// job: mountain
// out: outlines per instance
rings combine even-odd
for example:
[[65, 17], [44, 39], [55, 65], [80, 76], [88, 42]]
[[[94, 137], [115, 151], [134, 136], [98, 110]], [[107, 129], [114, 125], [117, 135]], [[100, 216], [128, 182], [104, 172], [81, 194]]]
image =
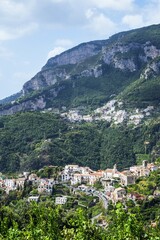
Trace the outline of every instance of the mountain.
[[21, 97], [13, 103], [1, 107], [0, 115], [11, 114], [19, 111], [40, 110], [51, 108], [58, 108], [60, 111], [65, 108], [68, 110], [72, 108], [81, 106], [87, 109], [95, 109], [98, 107], [102, 106], [114, 97], [114, 99], [120, 96], [124, 101], [130, 99], [132, 104], [143, 101], [145, 106], [157, 100], [151, 98], [145, 105], [145, 97], [141, 99], [141, 93], [134, 93], [133, 96], [128, 98], [128, 93], [130, 97], [134, 91], [134, 85], [143, 86], [143, 91], [150, 91], [143, 94], [151, 95], [151, 90], [146, 90], [148, 82], [155, 80], [154, 86], [152, 90], [157, 89], [156, 98], [159, 102], [158, 89], [159, 91], [159, 79], [160, 63], [159, 59], [160, 55], [160, 46], [159, 42], [160, 34], [160, 24], [147, 27], [113, 35], [110, 39], [101, 41], [94, 41], [81, 44], [63, 53], [48, 60], [46, 64], [39, 73], [38, 73], [29, 81], [24, 84], [22, 91]]
[[[108, 39], [83, 43], [48, 60], [44, 67], [32, 79], [25, 83], [19, 97], [9, 98], [12, 102], [7, 101], [1, 102], [0, 111], [0, 171], [13, 171], [21, 169], [39, 168], [46, 164], [61, 165], [68, 163], [75, 163], [87, 165], [96, 169], [110, 167], [115, 163], [122, 169], [138, 162], [146, 158], [154, 160], [160, 156], [160, 113], [160, 25], [154, 25], [120, 33], [114, 35]], [[59, 126], [60, 121], [64, 127]], [[59, 113], [55, 117], [54, 113]]]

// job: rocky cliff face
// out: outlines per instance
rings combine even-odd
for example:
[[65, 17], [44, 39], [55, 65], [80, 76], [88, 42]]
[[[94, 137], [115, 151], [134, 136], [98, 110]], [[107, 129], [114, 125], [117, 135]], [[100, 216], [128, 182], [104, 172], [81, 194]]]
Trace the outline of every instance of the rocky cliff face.
[[[29, 81], [24, 84], [23, 89], [23, 94], [25, 95], [33, 91], [39, 90], [48, 86], [53, 85], [59, 80], [64, 80], [69, 79], [73, 76], [71, 75], [76, 75], [77, 77], [77, 73], [72, 74], [73, 70], [71, 66], [71, 71], [67, 70], [66, 71], [66, 66], [71, 65], [76, 65], [81, 63], [87, 59], [98, 54], [102, 49], [102, 48], [106, 42], [107, 41], [93, 41], [95, 42], [84, 43], [65, 52], [59, 55], [48, 60], [48, 61], [41, 71]], [[83, 71], [78, 74], [78, 77], [83, 76], [81, 77], [88, 76], [94, 76], [96, 77], [100, 74], [96, 72], [96, 68], [94, 69], [90, 69], [81, 70]]]
[[[147, 34], [144, 32], [149, 30], [146, 28], [142, 30], [145, 37], [142, 42], [141, 35], [139, 38], [140, 30], [134, 31], [134, 41], [131, 40], [133, 33], [129, 32], [124, 34], [120, 34], [112, 37], [108, 40], [90, 42], [81, 44], [59, 55], [48, 60], [46, 64], [39, 73], [38, 73], [29, 81], [24, 84], [23, 89], [23, 95], [26, 99], [17, 105], [17, 102], [9, 108], [1, 110], [0, 115], [11, 114], [20, 111], [31, 110], [44, 109], [48, 106], [47, 101], [53, 102], [54, 99], [61, 94], [63, 89], [69, 89], [67, 94], [73, 95], [70, 101], [74, 100], [77, 97], [74, 91], [75, 86], [85, 79], [92, 79], [87, 87], [88, 88], [93, 89], [92, 93], [95, 97], [96, 90], [95, 86], [103, 77], [103, 80], [108, 79], [107, 74], [107, 68], [113, 69], [113, 74], [110, 75], [112, 80], [115, 78], [114, 73], [114, 69], [118, 70], [122, 75], [126, 73], [128, 74], [128, 78], [130, 78], [130, 74], [136, 78], [142, 78], [147, 79], [160, 75], [160, 46], [156, 42], [160, 41], [160, 39], [152, 42]], [[34, 92], [41, 90], [41, 94], [34, 100], [34, 98], [26, 100], [28, 96]], [[84, 94], [86, 86], [82, 86], [85, 83], [81, 83], [82, 89], [79, 91], [82, 96]], [[49, 87], [53, 87], [52, 91], [44, 94], [43, 90]], [[103, 92], [104, 84], [104, 81], [100, 90], [105, 96], [107, 89]], [[110, 94], [110, 95], [114, 94], [115, 85]], [[130, 40], [125, 40], [128, 35]], [[157, 32], [153, 39], [157, 38]], [[67, 81], [70, 85], [64, 85]], [[156, 30], [160, 31], [159, 26]], [[152, 27], [148, 28], [152, 30]], [[136, 33], [138, 37], [136, 38]]]
[[[39, 90], [48, 86], [54, 85], [57, 81], [61, 80], [65, 80], [73, 78], [77, 79], [83, 77], [93, 77], [97, 78], [103, 75], [102, 65], [110, 65], [117, 69], [124, 71], [135, 72], [141, 67], [155, 59], [160, 56], [160, 49], [148, 42], [144, 44], [134, 43], [124, 44], [121, 42], [117, 42], [112, 45], [107, 46], [107, 41], [100, 41], [100, 42], [84, 44], [80, 45], [53, 58], [49, 59], [47, 63], [38, 74], [29, 81], [24, 84], [23, 89], [23, 94], [25, 95], [33, 91]], [[97, 56], [97, 61], [92, 64], [87, 64], [87, 59], [90, 59], [95, 56]], [[152, 63], [151, 69], [156, 67], [157, 63]], [[78, 67], [80, 66], [80, 70], [76, 72], [75, 69]], [[144, 73], [145, 76], [148, 73]], [[68, 69], [68, 64], [70, 66]]]
[[155, 59], [155, 61], [153, 61], [147, 64], [147, 65], [144, 71], [141, 75], [140, 78], [148, 79], [149, 78], [158, 76], [160, 73], [160, 61], [159, 59]]
[[47, 64], [42, 68], [42, 70], [47, 69], [51, 67], [52, 68], [56, 66], [60, 66], [64, 65], [81, 63], [82, 62], [88, 58], [93, 56], [99, 53], [104, 45], [105, 45], [107, 41], [92, 41], [94, 42], [85, 43], [81, 44], [76, 47], [75, 47], [70, 50], [66, 51], [63, 53], [59, 55], [48, 60]]
[[25, 95], [31, 92], [43, 89], [44, 88], [53, 85], [57, 82], [58, 79], [65, 79], [67, 78], [67, 74], [64, 68], [63, 70], [55, 69], [56, 70], [48, 69], [50, 70], [45, 70], [38, 73], [29, 81], [24, 84], [23, 89], [23, 94]]
[[139, 66], [139, 64], [143, 64], [143, 65], [160, 56], [160, 50], [158, 49], [149, 42], [144, 43], [146, 44], [131, 43], [127, 45], [123, 45], [122, 43], [118, 43], [114, 45], [111, 47], [107, 47], [103, 49], [103, 58], [102, 58], [106, 64], [110, 65], [111, 64], [116, 68], [118, 68], [122, 70], [127, 70], [131, 72], [138, 70]]
[[30, 100], [20, 103], [18, 103], [18, 102], [12, 106], [8, 109], [9, 108], [2, 110], [4, 111], [0, 111], [0, 116], [6, 115], [10, 115], [16, 113], [16, 112], [25, 111], [32, 111], [41, 110], [45, 108], [46, 104], [46, 103], [42, 97], [38, 98], [33, 101], [34, 100]]

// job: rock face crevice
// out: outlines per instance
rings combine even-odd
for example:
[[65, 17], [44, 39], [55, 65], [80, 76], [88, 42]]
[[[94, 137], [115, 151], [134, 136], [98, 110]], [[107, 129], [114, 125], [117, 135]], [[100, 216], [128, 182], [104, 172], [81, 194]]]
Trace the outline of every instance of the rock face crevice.
[[140, 76], [141, 80], [143, 78], [147, 80], [148, 79], [152, 77], [152, 78], [158, 76], [160, 73], [160, 60], [156, 60], [154, 61], [153, 61], [147, 64], [147, 65], [144, 71]]

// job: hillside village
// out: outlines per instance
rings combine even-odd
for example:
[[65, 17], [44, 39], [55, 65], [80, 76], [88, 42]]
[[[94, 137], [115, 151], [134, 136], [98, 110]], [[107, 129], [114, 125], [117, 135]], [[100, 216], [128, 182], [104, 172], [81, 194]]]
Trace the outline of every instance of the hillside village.
[[[145, 159], [141, 165], [131, 166], [130, 168], [121, 172], [117, 170], [117, 166], [115, 164], [112, 169], [94, 171], [88, 167], [82, 167], [78, 165], [66, 165], [63, 170], [59, 172], [55, 178], [41, 178], [37, 176], [37, 174], [29, 172], [24, 172], [16, 178], [6, 178], [1, 172], [0, 177], [0, 188], [4, 190], [8, 195], [10, 191], [19, 190], [23, 190], [25, 183], [27, 182], [33, 185], [37, 190], [38, 195], [31, 195], [28, 197], [28, 201], [38, 201], [41, 195], [51, 195], [53, 187], [57, 184], [65, 184], [74, 191], [81, 191], [92, 194], [98, 195], [99, 197], [104, 203], [110, 200], [114, 203], [131, 199], [134, 201], [139, 200], [143, 200], [145, 197], [137, 193], [131, 193], [127, 194], [126, 187], [135, 183], [138, 178], [143, 177], [149, 176], [150, 173], [159, 169], [160, 167], [152, 163], [148, 163]], [[57, 204], [65, 204], [67, 200], [67, 196], [62, 196], [60, 197], [56, 197], [55, 202]], [[94, 187], [95, 182], [100, 182], [102, 187], [98, 192]], [[160, 196], [160, 191], [155, 190], [152, 197]], [[54, 166], [49, 166], [50, 169]]]
[[79, 122], [83, 121], [87, 122], [98, 121], [104, 120], [102, 121], [112, 122], [117, 125], [122, 123], [126, 120], [128, 124], [131, 124], [136, 125], [140, 124], [143, 119], [150, 116], [153, 111], [154, 111], [154, 107], [153, 106], [149, 106], [144, 109], [132, 109], [132, 111], [130, 112], [126, 112], [128, 111], [124, 110], [123, 103], [122, 101], [118, 101], [113, 99], [114, 100], [111, 100], [103, 106], [94, 110], [91, 114], [86, 115], [82, 113], [81, 109], [72, 109], [67, 112], [62, 113], [61, 116], [68, 119], [69, 121], [74, 122]]

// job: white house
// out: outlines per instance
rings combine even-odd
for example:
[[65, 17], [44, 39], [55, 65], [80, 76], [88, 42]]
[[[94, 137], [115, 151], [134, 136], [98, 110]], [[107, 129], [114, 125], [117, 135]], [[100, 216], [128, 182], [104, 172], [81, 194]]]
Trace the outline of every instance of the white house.
[[26, 178], [28, 178], [28, 177], [30, 173], [31, 172], [23, 172], [23, 176]]
[[113, 167], [113, 169], [106, 169], [104, 172], [103, 177], [104, 179], [108, 179], [119, 178], [120, 177], [120, 173], [117, 169], [117, 165], [115, 164]]
[[52, 192], [53, 185], [55, 184], [54, 180], [52, 179], [40, 179], [40, 182], [38, 186], [38, 192], [40, 193], [44, 193], [51, 194]]
[[61, 205], [66, 203], [67, 201], [67, 196], [62, 196], [64, 197], [56, 197], [55, 199], [55, 203], [56, 205], [60, 204]]
[[77, 165], [66, 165], [64, 169], [64, 173], [72, 173], [78, 171], [79, 171], [79, 166]]
[[71, 174], [62, 172], [61, 177], [61, 181], [64, 182], [70, 181], [71, 177]]
[[6, 192], [9, 193], [9, 191], [14, 190], [16, 190], [17, 186], [16, 185], [16, 179], [5, 179], [4, 181], [4, 185], [6, 188]]
[[24, 187], [24, 185], [26, 178], [24, 177], [25, 178], [20, 178], [16, 179], [16, 184], [18, 188], [18, 186], [22, 188]]
[[33, 202], [31, 201], [38, 202], [39, 200], [39, 196], [32, 196], [28, 197], [28, 202]]

